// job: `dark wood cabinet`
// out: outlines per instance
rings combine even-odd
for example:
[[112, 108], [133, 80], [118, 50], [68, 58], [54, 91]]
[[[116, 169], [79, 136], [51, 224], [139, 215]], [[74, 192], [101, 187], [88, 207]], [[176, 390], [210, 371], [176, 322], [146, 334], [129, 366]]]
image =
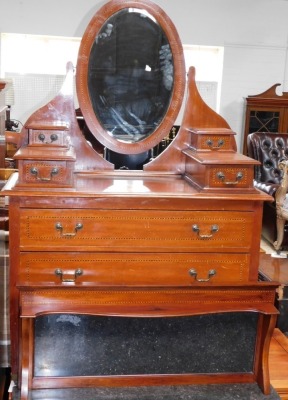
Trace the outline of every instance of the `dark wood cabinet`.
[[247, 135], [254, 132], [269, 132], [288, 133], [288, 92], [283, 92], [281, 96], [276, 93], [276, 88], [281, 84], [276, 84], [264, 92], [257, 95], [251, 95], [246, 98], [246, 106], [245, 125], [243, 145], [243, 153], [247, 155]]
[[5, 99], [5, 95], [4, 93], [7, 88], [7, 82], [2, 80], [0, 80], [0, 168], [4, 168], [5, 166], [5, 156], [6, 152], [5, 135], [5, 128], [6, 110]]

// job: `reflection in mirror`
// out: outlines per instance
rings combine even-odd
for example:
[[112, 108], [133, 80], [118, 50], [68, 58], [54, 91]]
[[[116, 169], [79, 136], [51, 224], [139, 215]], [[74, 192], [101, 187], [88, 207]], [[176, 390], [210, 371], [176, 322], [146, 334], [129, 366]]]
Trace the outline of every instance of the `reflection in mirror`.
[[90, 53], [88, 71], [88, 90], [93, 109], [102, 127], [114, 138], [120, 141], [130, 143], [141, 141], [151, 135], [157, 128], [165, 116], [170, 103], [173, 90], [173, 78], [174, 72], [172, 52], [167, 38], [163, 30], [152, 15], [145, 10], [134, 8], [124, 8], [111, 16], [105, 23], [97, 34]]

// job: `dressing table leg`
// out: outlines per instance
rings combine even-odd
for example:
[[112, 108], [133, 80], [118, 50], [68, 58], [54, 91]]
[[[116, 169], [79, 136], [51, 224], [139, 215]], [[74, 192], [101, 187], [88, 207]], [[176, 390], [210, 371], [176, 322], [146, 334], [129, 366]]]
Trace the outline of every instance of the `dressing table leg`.
[[33, 359], [34, 345], [34, 319], [30, 318], [21, 318], [21, 328], [22, 332], [21, 337], [22, 345], [21, 343], [22, 352], [21, 375], [21, 400], [28, 400], [29, 392], [32, 386]]
[[269, 349], [274, 329], [276, 325], [277, 315], [271, 315], [259, 314], [258, 332], [261, 332], [258, 335], [256, 354], [259, 354], [255, 362], [255, 367], [254, 369], [257, 383], [262, 390], [264, 394], [269, 395], [271, 389], [269, 371]]

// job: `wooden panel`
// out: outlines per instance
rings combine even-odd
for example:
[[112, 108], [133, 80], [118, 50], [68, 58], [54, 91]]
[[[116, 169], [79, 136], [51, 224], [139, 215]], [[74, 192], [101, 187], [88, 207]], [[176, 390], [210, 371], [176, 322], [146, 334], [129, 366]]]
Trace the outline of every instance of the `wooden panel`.
[[129, 288], [125, 289], [107, 288], [62, 287], [48, 288], [31, 288], [22, 290], [20, 294], [21, 317], [32, 317], [42, 313], [46, 313], [51, 311], [60, 313], [65, 312], [81, 313], [99, 315], [150, 316], [195, 315], [214, 312], [243, 311], [258, 311], [267, 314], [279, 314], [274, 306], [275, 292], [276, 285], [263, 283], [252, 285], [216, 285], [181, 288]]
[[73, 186], [74, 179], [73, 172], [73, 163], [65, 161], [35, 161], [19, 160], [19, 180], [18, 185], [28, 185], [35, 186], [44, 185], [50, 187], [58, 186], [63, 187], [69, 187]]
[[[173, 253], [164, 255], [155, 253], [128, 253], [121, 256], [109, 253], [81, 253], [37, 253], [21, 253], [18, 285], [38, 286], [36, 285], [63, 286], [70, 282], [62, 282], [62, 280], [72, 280], [76, 286], [87, 285], [131, 286], [144, 285], [155, 286], [159, 285], [180, 286], [199, 284], [204, 285], [205, 281], [213, 283], [244, 282], [248, 281], [250, 255], [246, 254], [191, 254]], [[62, 277], [55, 274], [55, 269], [61, 269], [63, 273]], [[75, 278], [75, 271], [81, 269], [82, 274]], [[188, 272], [193, 270], [197, 273], [196, 277]], [[211, 271], [215, 270], [215, 276]], [[203, 281], [197, 283], [197, 279]]]
[[61, 248], [63, 250], [77, 247], [77, 250], [87, 250], [92, 248], [98, 251], [145, 251], [169, 252], [173, 251], [198, 252], [205, 249], [206, 252], [221, 252], [224, 247], [226, 252], [233, 252], [237, 251], [247, 252], [251, 245], [254, 220], [254, 214], [247, 212], [232, 212], [192, 211], [172, 212], [167, 211], [103, 210], [96, 211], [90, 210], [30, 210], [21, 211], [20, 226], [20, 246], [26, 250], [51, 249]]

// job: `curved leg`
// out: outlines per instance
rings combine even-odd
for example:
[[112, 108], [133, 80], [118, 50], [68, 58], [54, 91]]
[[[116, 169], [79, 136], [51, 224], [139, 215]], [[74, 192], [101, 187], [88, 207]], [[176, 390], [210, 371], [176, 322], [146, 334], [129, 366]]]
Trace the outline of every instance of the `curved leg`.
[[269, 349], [271, 340], [276, 323], [277, 315], [259, 315], [259, 331], [257, 345], [258, 351], [255, 352], [260, 356], [256, 361], [255, 370], [256, 380], [263, 393], [267, 395], [270, 394], [270, 390], [271, 388], [270, 384], [269, 367]]
[[277, 238], [275, 242], [273, 243], [274, 247], [277, 252], [280, 251], [281, 246], [283, 241], [284, 235], [284, 228], [285, 222], [286, 220], [279, 216], [278, 215], [276, 220], [277, 230]]

